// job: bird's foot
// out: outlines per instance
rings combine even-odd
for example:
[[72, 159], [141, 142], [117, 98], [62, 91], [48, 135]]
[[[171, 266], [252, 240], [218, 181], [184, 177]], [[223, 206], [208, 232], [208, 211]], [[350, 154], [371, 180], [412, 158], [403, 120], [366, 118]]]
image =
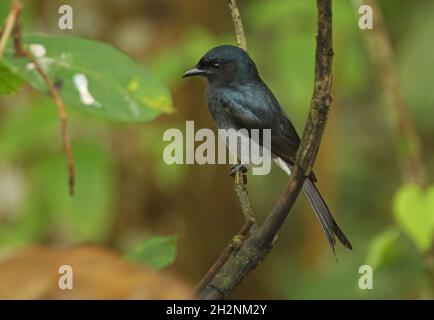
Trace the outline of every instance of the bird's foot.
[[248, 170], [246, 166], [242, 164], [235, 164], [233, 165], [232, 165], [230, 170], [230, 174], [233, 178], [235, 176], [237, 172], [241, 171], [242, 174], [245, 174]]

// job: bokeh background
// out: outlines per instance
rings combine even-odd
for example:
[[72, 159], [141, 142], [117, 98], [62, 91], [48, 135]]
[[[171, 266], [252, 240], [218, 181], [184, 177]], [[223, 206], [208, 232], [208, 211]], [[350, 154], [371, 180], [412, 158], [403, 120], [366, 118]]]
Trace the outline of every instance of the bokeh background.
[[[123, 255], [149, 237], [176, 235], [178, 240], [176, 261], [163, 271], [192, 288], [200, 279], [244, 221], [226, 165], [167, 165], [162, 161], [164, 131], [172, 127], [184, 130], [186, 120], [194, 120], [196, 128], [214, 127], [204, 101], [204, 79], [181, 79], [182, 73], [194, 65], [207, 50], [218, 44], [235, 44], [232, 21], [225, 1], [128, 0], [88, 1], [26, 0], [24, 12], [24, 31], [79, 36], [109, 43], [131, 56], [171, 89], [176, 112], [145, 123], [120, 123], [69, 108], [69, 122], [77, 173], [77, 194], [72, 199], [68, 196], [65, 162], [60, 141], [58, 115], [51, 99], [25, 85], [18, 94], [0, 97], [0, 253], [4, 258], [20, 249], [37, 245], [49, 248], [69, 248], [87, 244], [97, 245]], [[315, 169], [319, 179], [319, 186], [354, 248], [352, 253], [338, 246], [336, 262], [321, 229], [304, 198], [300, 197], [279, 235], [279, 239], [270, 255], [233, 293], [232, 298], [277, 299], [335, 299], [434, 298], [432, 251], [421, 252], [400, 228], [393, 214], [394, 195], [402, 185], [393, 132], [390, 127], [378, 71], [369, 59], [358, 24], [358, 15], [348, 0], [338, 0], [333, 3], [334, 25], [334, 101]], [[313, 86], [316, 16], [315, 1], [293, 0], [239, 1], [250, 53], [256, 62], [262, 77], [272, 89], [300, 133], [304, 126]], [[434, 3], [428, 0], [412, 1], [381, 0], [380, 4], [392, 39], [401, 87], [422, 141], [425, 162], [428, 169], [428, 181], [432, 181], [434, 128], [433, 120], [434, 82]], [[275, 166], [269, 175], [249, 177], [248, 190], [259, 221], [269, 212], [288, 178]], [[58, 30], [58, 7], [69, 3], [74, 8], [74, 28], [71, 32]], [[362, 290], [358, 288], [359, 266], [373, 263], [375, 268], [373, 290]], [[27, 269], [11, 268], [1, 273], [14, 272], [31, 273], [32, 262], [26, 261]], [[0, 8], [2, 21], [9, 9], [3, 0]], [[110, 290], [111, 283], [108, 279], [99, 290]], [[35, 263], [44, 259], [43, 252], [33, 257]], [[7, 289], [12, 296], [17, 286]]]

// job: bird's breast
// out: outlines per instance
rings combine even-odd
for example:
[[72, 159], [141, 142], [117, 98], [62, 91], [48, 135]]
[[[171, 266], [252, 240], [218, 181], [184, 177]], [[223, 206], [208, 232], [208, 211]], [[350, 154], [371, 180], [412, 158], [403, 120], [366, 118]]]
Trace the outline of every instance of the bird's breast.
[[221, 90], [208, 86], [205, 95], [208, 108], [213, 119], [218, 129], [235, 129], [235, 125], [230, 118], [229, 114], [225, 110], [221, 103], [221, 98], [222, 94]]

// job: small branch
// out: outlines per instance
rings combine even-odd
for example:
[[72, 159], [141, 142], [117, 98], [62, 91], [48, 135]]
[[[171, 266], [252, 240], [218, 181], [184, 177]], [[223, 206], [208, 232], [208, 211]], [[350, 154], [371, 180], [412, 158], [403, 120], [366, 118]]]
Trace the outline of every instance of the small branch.
[[405, 181], [412, 182], [422, 186], [426, 183], [426, 168], [422, 159], [422, 153], [421, 140], [419, 136], [402, 93], [399, 83], [397, 72], [394, 63], [394, 57], [390, 34], [387, 28], [381, 9], [376, 0], [353, 0], [353, 4], [356, 11], [363, 4], [369, 5], [373, 8], [374, 22], [374, 28], [371, 30], [363, 30], [362, 32], [368, 53], [372, 61], [378, 68], [382, 85], [384, 89], [384, 93], [389, 106], [388, 113], [392, 121], [390, 122], [392, 130], [396, 133], [397, 139], [397, 144], [405, 142], [405, 148], [400, 148], [398, 156], [400, 164], [402, 176]]
[[232, 291], [267, 255], [271, 249], [277, 236], [277, 233], [291, 210], [300, 192], [305, 179], [310, 172], [315, 160], [320, 144], [322, 135], [324, 131], [331, 102], [332, 70], [332, 60], [333, 56], [332, 43], [332, 19], [331, 0], [317, 0], [318, 21], [317, 28], [317, 39], [314, 92], [310, 105], [310, 109], [301, 144], [297, 154], [296, 161], [286, 187], [273, 210], [266, 218], [264, 222], [257, 232], [253, 232], [247, 240], [243, 242], [238, 250], [234, 251], [206, 287], [198, 293], [198, 299], [222, 299], [228, 296]]
[[[239, 232], [226, 247], [215, 262], [202, 279], [194, 290], [194, 295], [197, 296], [209, 283], [216, 275], [224, 265], [232, 254], [239, 248], [240, 244], [250, 233], [254, 226], [256, 230], [256, 225], [255, 216], [248, 196], [246, 187], [247, 183], [247, 178], [245, 174], [241, 169], [234, 173], [234, 189], [236, 193], [244, 215], [247, 220]], [[234, 25], [235, 32], [237, 40], [237, 45], [244, 50], [247, 51], [247, 43], [243, 26], [236, 0], [229, 0], [228, 3]]]
[[74, 162], [73, 158], [72, 147], [69, 136], [67, 115], [64, 102], [60, 95], [58, 90], [50, 79], [37, 60], [29, 51], [23, 50], [22, 52], [35, 66], [36, 71], [38, 72], [46, 84], [49, 91], [54, 100], [59, 116], [61, 127], [61, 134], [62, 142], [64, 150], [66, 156], [68, 173], [68, 184], [70, 196], [74, 194], [75, 174]]
[[59, 115], [61, 126], [61, 135], [63, 146], [67, 161], [69, 194], [74, 195], [75, 173], [73, 155], [71, 143], [69, 137], [67, 115], [65, 105], [58, 90], [38, 61], [28, 50], [23, 47], [22, 43], [22, 39], [20, 17], [22, 7], [19, 1], [17, 0], [12, 5], [10, 16], [14, 13], [13, 30], [15, 55], [25, 57], [31, 61], [34, 65], [36, 70], [46, 84], [49, 92], [54, 100]]
[[[248, 235], [252, 227], [256, 227], [255, 215], [250, 202], [246, 188], [247, 184], [247, 178], [245, 174], [242, 170], [238, 170], [234, 176], [234, 189], [236, 193], [244, 215], [246, 219], [246, 222], [239, 234], [244, 236]], [[229, 0], [228, 3], [232, 18], [237, 41], [237, 45], [244, 50], [247, 51], [247, 41], [246, 39], [242, 21], [236, 0]]]
[[231, 13], [232, 18], [234, 25], [237, 42], [237, 45], [241, 48], [247, 51], [247, 44], [244, 30], [241, 18], [238, 7], [236, 1], [237, 0], [229, 0], [228, 3]]
[[20, 3], [17, 2], [19, 1], [14, 1], [12, 4], [9, 15], [8, 14], [4, 28], [2, 31], [0, 41], [0, 60], [2, 59], [7, 43], [8, 40], [11, 34], [15, 24], [19, 17], [20, 12], [22, 7]]
[[234, 179], [234, 189], [238, 197], [239, 202], [243, 212], [246, 222], [242, 229], [240, 234], [245, 235], [250, 231], [251, 227], [256, 227], [256, 222], [255, 215], [248, 196], [247, 187], [247, 177], [244, 171], [240, 170], [235, 173]]

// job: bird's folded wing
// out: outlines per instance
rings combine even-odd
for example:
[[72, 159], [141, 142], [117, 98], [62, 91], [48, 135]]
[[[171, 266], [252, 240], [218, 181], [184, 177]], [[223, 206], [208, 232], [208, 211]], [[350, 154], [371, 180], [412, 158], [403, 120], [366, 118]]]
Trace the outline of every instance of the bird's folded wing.
[[296, 153], [300, 143], [300, 139], [294, 127], [268, 88], [266, 88], [260, 95], [257, 90], [248, 90], [249, 94], [232, 92], [222, 95], [220, 102], [222, 108], [238, 130], [243, 128], [248, 130], [255, 129], [271, 129], [271, 150], [274, 155], [279, 157], [291, 165], [295, 162]]

